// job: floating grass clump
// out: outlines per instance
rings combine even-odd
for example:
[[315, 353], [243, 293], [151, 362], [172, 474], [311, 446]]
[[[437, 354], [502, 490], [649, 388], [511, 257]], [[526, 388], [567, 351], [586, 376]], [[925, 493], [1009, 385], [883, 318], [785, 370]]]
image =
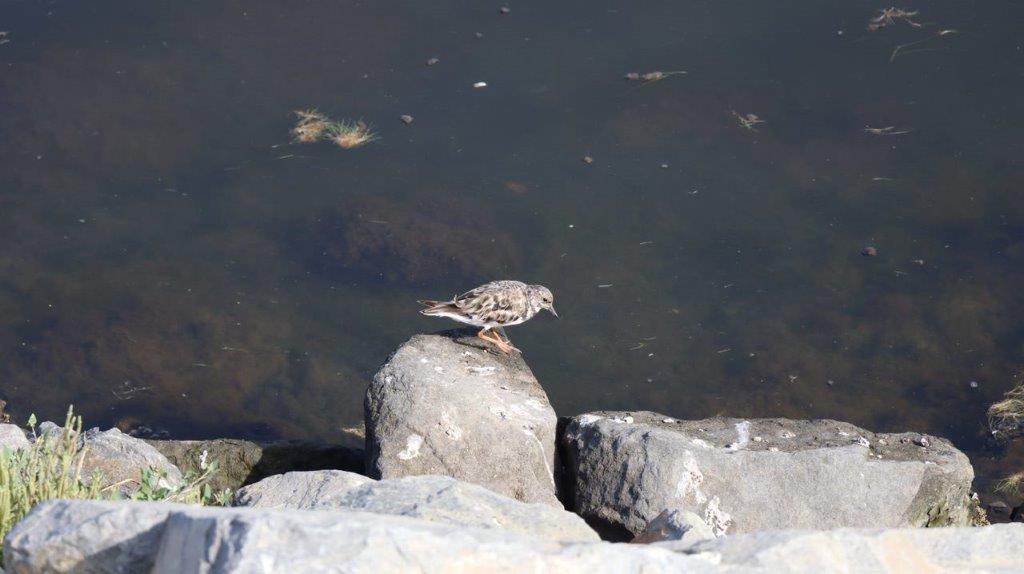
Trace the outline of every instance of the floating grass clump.
[[995, 437], [1001, 439], [1007, 439], [1024, 434], [1024, 373], [1017, 377], [1017, 386], [1007, 392], [1002, 400], [991, 405], [988, 410], [988, 421], [990, 430]]
[[333, 121], [315, 109], [294, 111], [299, 120], [291, 132], [296, 143], [312, 143], [323, 140], [327, 140], [344, 149], [351, 149], [359, 147], [378, 139], [376, 135], [365, 122], [361, 121], [352, 122], [348, 121]]
[[344, 149], [350, 149], [362, 146], [377, 139], [377, 136], [373, 133], [368, 125], [361, 121], [352, 123], [343, 121], [330, 123], [328, 129], [329, 139], [338, 146]]
[[[120, 488], [127, 485], [120, 483], [104, 486], [104, 477], [97, 470], [87, 477], [82, 476], [88, 447], [81, 444], [82, 418], [74, 415], [73, 407], [68, 409], [63, 429], [37, 434], [34, 414], [28, 421], [34, 439], [30, 446], [20, 449], [0, 448], [0, 540], [37, 504], [46, 500], [67, 499], [117, 500], [123, 498]], [[230, 491], [214, 493], [207, 483], [217, 470], [217, 463], [205, 461], [205, 451], [200, 463], [201, 474], [186, 475], [178, 486], [170, 485], [165, 472], [141, 468], [141, 478], [126, 497], [132, 500], [169, 501], [208, 505], [224, 505], [230, 497]]]
[[299, 119], [297, 124], [291, 131], [295, 142], [300, 143], [312, 143], [320, 140], [327, 131], [330, 123], [326, 117], [313, 108], [308, 110], [298, 110], [294, 112]]
[[1013, 474], [998, 481], [995, 487], [995, 491], [1010, 496], [1019, 496], [1024, 494], [1023, 486], [1024, 488], [1024, 470]]

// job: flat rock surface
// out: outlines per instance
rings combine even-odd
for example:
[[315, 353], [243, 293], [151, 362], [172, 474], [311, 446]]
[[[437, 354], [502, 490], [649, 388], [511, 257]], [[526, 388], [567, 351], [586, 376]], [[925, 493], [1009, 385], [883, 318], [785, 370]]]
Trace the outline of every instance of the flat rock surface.
[[370, 478], [354, 473], [337, 470], [322, 470], [318, 471], [291, 472], [266, 478], [258, 482], [241, 488], [234, 495], [231, 505], [261, 508], [285, 508], [309, 510], [331, 508], [335, 501], [343, 497], [362, 485], [375, 482]]
[[562, 438], [571, 489], [572, 508], [590, 521], [638, 534], [664, 509], [694, 511], [718, 536], [766, 529], [970, 525], [969, 489], [974, 475], [967, 457], [944, 439], [914, 433], [876, 434], [847, 423], [829, 420], [747, 419], [717, 418], [686, 422], [652, 412], [599, 412], [574, 417], [567, 422]]
[[596, 541], [600, 538], [581, 518], [569, 512], [539, 503], [525, 503], [503, 496], [483, 487], [442, 476], [418, 476], [376, 481], [357, 475], [335, 471], [318, 471], [274, 476], [244, 488], [237, 493], [234, 505], [262, 508], [329, 509], [343, 509], [412, 517], [447, 524], [485, 528], [498, 528], [538, 537], [547, 540], [574, 541]]
[[555, 438], [557, 419], [542, 388], [520, 355], [507, 356], [463, 330], [439, 335], [417, 335], [401, 346], [375, 376], [367, 392], [365, 402], [367, 474], [375, 478], [394, 478], [417, 475], [443, 475], [479, 485], [523, 502], [538, 502], [561, 507], [555, 493]]

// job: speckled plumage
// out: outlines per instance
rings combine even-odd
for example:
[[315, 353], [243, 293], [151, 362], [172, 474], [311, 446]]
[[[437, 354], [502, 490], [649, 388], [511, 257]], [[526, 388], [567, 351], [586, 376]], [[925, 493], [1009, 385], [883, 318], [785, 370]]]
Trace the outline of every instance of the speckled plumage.
[[496, 344], [505, 351], [516, 350], [509, 342], [485, 336], [485, 332], [497, 328], [520, 324], [530, 319], [543, 309], [548, 310], [557, 317], [553, 304], [553, 296], [550, 290], [540, 285], [529, 285], [520, 281], [508, 280], [499, 280], [482, 285], [448, 301], [419, 301], [427, 307], [420, 312], [424, 315], [446, 317], [464, 323], [483, 328], [477, 336]]

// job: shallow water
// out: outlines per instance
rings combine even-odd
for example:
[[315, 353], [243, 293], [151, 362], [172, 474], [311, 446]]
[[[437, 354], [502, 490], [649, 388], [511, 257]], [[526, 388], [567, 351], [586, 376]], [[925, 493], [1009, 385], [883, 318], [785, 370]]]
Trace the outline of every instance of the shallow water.
[[[1021, 463], [985, 449], [984, 409], [1008, 389], [1024, 360], [1024, 213], [1022, 4], [921, 3], [920, 29], [901, 21], [872, 33], [864, 27], [880, 6], [863, 2], [515, 2], [504, 16], [495, 4], [463, 2], [9, 2], [0, 7], [0, 29], [10, 32], [0, 50], [0, 394], [19, 416], [29, 410], [57, 419], [70, 402], [93, 424], [146, 425], [180, 437], [333, 437], [341, 427], [360, 425], [364, 385], [392, 349], [413, 334], [450, 326], [416, 314], [415, 298], [446, 296], [494, 278], [516, 278], [552, 287], [562, 320], [544, 316], [510, 331], [562, 415], [595, 409], [652, 409], [680, 417], [730, 416], [836, 417], [879, 431], [914, 429], [946, 436], [970, 454], [984, 480], [1007, 473]], [[291, 111], [303, 108], [373, 124], [381, 139], [357, 150], [290, 143]], [[651, 83], [626, 82], [625, 72], [688, 71]], [[740, 126], [733, 112], [763, 118], [754, 131]], [[906, 134], [873, 135], [863, 129], [889, 127]], [[889, 62], [895, 45], [917, 43]]]

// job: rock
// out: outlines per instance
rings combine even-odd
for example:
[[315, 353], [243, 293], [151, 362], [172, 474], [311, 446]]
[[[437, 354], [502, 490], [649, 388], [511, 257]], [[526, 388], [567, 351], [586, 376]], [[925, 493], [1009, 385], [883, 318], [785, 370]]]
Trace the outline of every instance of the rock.
[[309, 511], [202, 507], [163, 503], [118, 502], [61, 500], [41, 503], [16, 525], [4, 543], [6, 566], [12, 574], [67, 571], [124, 573], [135, 572], [173, 573], [184, 572], [450, 572], [593, 571], [713, 573], [718, 570], [705, 560], [650, 546], [545, 541], [505, 530], [461, 527], [404, 517], [347, 511]]
[[647, 525], [646, 529], [633, 539], [632, 543], [647, 544], [660, 541], [679, 540], [689, 543], [716, 537], [703, 519], [692, 512], [676, 510], [665, 510]]
[[322, 470], [318, 471], [294, 472], [271, 476], [239, 489], [232, 500], [232, 506], [242, 506], [262, 508], [284, 508], [310, 510], [333, 507], [333, 502], [360, 486], [375, 481], [362, 475], [338, 470]]
[[94, 572], [130, 574], [149, 571], [159, 546], [167, 516], [172, 509], [188, 509], [190, 506], [165, 503], [132, 503], [97, 501], [48, 501], [36, 505], [24, 519], [17, 523], [4, 540], [4, 565], [11, 574], [46, 572]]
[[6, 448], [11, 450], [15, 450], [29, 447], [31, 443], [22, 429], [16, 425], [10, 424], [0, 424], [0, 449]]
[[606, 572], [760, 574], [772, 572], [842, 572], [846, 573], [959, 572], [1015, 573], [1024, 571], [1024, 524], [1008, 524], [974, 528], [914, 529], [844, 529], [828, 531], [769, 531], [730, 536], [690, 543], [679, 541], [632, 545], [591, 542], [567, 543], [541, 540], [502, 530], [461, 527], [405, 517], [349, 511], [319, 511], [219, 508], [160, 503], [58, 500], [38, 504], [4, 541], [5, 567], [13, 574], [74, 571], [115, 573], [242, 572]]
[[344, 436], [341, 444], [329, 444], [307, 441], [280, 441], [260, 443], [234, 439], [221, 439], [201, 441], [152, 440], [145, 441], [158, 450], [184, 472], [200, 472], [199, 462], [203, 452], [207, 452], [207, 461], [217, 461], [218, 467], [209, 484], [215, 492], [227, 489], [236, 490], [242, 486], [254, 483], [267, 477], [288, 472], [333, 469], [362, 473], [364, 468], [362, 442], [361, 438], [357, 443], [354, 437]]
[[375, 376], [367, 392], [365, 403], [367, 473], [374, 478], [394, 478], [416, 475], [443, 475], [476, 484], [523, 502], [539, 502], [562, 508], [555, 494], [555, 437], [557, 418], [542, 388], [520, 355], [505, 356], [464, 329], [436, 335], [417, 335], [401, 346]]
[[943, 572], [1015, 573], [1024, 571], [1024, 553], [1019, 552], [1024, 540], [1024, 525], [1005, 524], [974, 528], [894, 529], [844, 529], [824, 531], [764, 531], [701, 541], [691, 545], [677, 542], [657, 543], [651, 546], [671, 549], [721, 565], [722, 571], [735, 572], [838, 572], [853, 574]]
[[79, 439], [81, 446], [86, 449], [82, 473], [84, 477], [90, 476], [94, 471], [98, 471], [103, 475], [102, 485], [107, 486], [120, 483], [124, 484], [123, 490], [130, 490], [140, 481], [142, 470], [149, 468], [166, 473], [166, 480], [172, 487], [180, 484], [182, 477], [180, 470], [158, 451], [144, 441], [125, 434], [115, 428], [104, 431], [95, 428], [84, 432]]
[[912, 442], [921, 434], [875, 434], [847, 423], [828, 420], [804, 421], [781, 419], [712, 419], [663, 423], [664, 415], [649, 412], [633, 413], [635, 424], [624, 423], [625, 413], [600, 412], [571, 418], [561, 434], [572, 508], [610, 537], [617, 528], [620, 539], [640, 533], [664, 509], [690, 510], [702, 517], [716, 535], [748, 532], [765, 529], [966, 525], [972, 524], [970, 490], [974, 472], [966, 456], [944, 439], [929, 436], [929, 448], [923, 448]]
[[572, 541], [596, 541], [600, 538], [583, 520], [574, 514], [539, 503], [523, 503], [493, 492], [485, 488], [443, 476], [417, 476], [378, 481], [352, 474], [333, 471], [291, 473], [266, 479], [239, 491], [233, 504], [237, 506], [307, 509], [343, 509], [412, 517], [440, 523], [481, 528], [500, 528], [549, 540]]
[[[117, 484], [123, 493], [131, 491], [142, 480], [142, 471], [149, 469], [164, 473], [163, 482], [168, 486], [178, 486], [181, 482], [181, 472], [158, 450], [141, 439], [129, 436], [116, 429], [104, 431], [94, 428], [82, 433], [78, 439], [78, 447], [85, 450], [85, 458], [81, 470], [82, 478], [87, 479], [97, 472], [101, 475], [100, 485], [104, 488]], [[57, 441], [65, 431], [61, 426], [47, 421], [39, 425], [38, 433], [40, 437], [49, 437]]]

